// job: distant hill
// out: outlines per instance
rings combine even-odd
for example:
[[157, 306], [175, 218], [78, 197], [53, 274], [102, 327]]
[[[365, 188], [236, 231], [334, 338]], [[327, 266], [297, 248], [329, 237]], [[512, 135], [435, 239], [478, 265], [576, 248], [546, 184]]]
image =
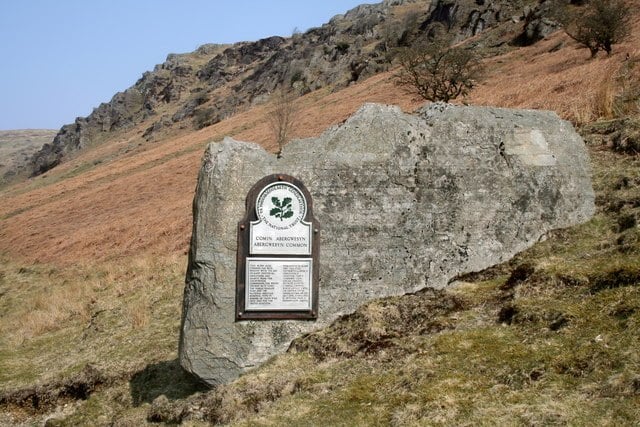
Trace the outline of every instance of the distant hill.
[[57, 130], [41, 129], [31, 129], [27, 130], [12, 130], [0, 131], [0, 185], [13, 181], [20, 177], [27, 177], [30, 172], [27, 167], [32, 156], [41, 149], [45, 143], [51, 143], [57, 133]]

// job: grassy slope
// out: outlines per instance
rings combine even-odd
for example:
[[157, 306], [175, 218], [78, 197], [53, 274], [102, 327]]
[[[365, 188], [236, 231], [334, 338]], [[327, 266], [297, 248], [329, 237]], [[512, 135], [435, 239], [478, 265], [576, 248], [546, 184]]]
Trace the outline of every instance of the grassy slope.
[[[627, 424], [639, 418], [640, 362], [636, 351], [639, 346], [638, 227], [628, 219], [638, 217], [640, 177], [638, 159], [593, 150], [599, 214], [587, 225], [557, 233], [511, 263], [477, 278], [467, 278], [442, 295], [424, 294], [368, 304], [352, 317], [296, 344], [297, 351], [280, 357], [230, 386], [182, 401], [199, 387], [182, 375], [175, 361], [185, 256], [190, 229], [190, 204], [203, 144], [227, 134], [261, 143], [271, 150], [263, 107], [258, 107], [200, 131], [146, 144], [140, 137], [143, 127], [118, 136], [113, 143], [97, 147], [41, 177], [0, 192], [0, 387], [7, 403], [0, 424], [35, 419], [53, 411], [67, 424], [107, 424], [112, 420], [140, 424], [148, 415], [163, 420], [190, 418], [257, 424], [376, 424], [496, 422], [527, 424], [557, 422]], [[627, 52], [637, 61], [636, 40], [619, 47], [612, 57], [591, 60], [559, 34], [537, 45], [492, 59], [488, 80], [469, 97], [470, 103], [553, 109], [573, 120], [600, 115], [591, 88], [609, 85], [611, 71], [621, 66]], [[336, 93], [318, 92], [300, 99], [300, 136], [315, 135], [328, 125], [342, 121], [364, 101], [396, 103], [409, 110], [418, 104], [392, 86], [389, 75], [382, 74]], [[518, 264], [527, 264], [519, 280], [508, 278]], [[79, 394], [73, 384], [84, 384], [88, 392]], [[542, 87], [531, 78], [545, 75]], [[569, 43], [563, 49], [553, 50], [560, 43]]]

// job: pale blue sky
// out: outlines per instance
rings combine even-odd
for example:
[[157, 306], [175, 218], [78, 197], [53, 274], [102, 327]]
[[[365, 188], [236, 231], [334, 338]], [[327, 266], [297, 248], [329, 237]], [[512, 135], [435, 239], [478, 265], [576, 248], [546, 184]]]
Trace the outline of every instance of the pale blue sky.
[[60, 128], [63, 124], [72, 123], [77, 116], [87, 116], [99, 103], [109, 101], [114, 94], [129, 87], [146, 71], [165, 60], [167, 54], [189, 52], [206, 43], [226, 43], [263, 38], [272, 35], [290, 36], [295, 27], [302, 31], [323, 24], [336, 14], [343, 13], [367, 0], [234, 0], [230, 1], [182, 0], [0, 0], [0, 130], [36, 128]]

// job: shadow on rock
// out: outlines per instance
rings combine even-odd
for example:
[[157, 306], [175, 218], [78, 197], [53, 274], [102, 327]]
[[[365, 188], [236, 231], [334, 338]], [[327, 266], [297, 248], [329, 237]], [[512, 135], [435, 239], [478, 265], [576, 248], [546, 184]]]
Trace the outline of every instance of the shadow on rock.
[[173, 400], [185, 398], [197, 392], [209, 390], [208, 388], [181, 368], [179, 361], [176, 359], [169, 361], [165, 361], [148, 365], [142, 370], [134, 374], [130, 381], [130, 385], [131, 393], [134, 405], [137, 406], [145, 402], [150, 403], [155, 399], [162, 395], [166, 396], [169, 400]]

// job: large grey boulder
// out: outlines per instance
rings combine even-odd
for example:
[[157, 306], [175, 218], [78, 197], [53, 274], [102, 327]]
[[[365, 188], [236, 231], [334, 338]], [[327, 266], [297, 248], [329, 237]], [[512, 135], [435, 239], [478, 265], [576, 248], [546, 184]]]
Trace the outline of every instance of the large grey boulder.
[[[582, 140], [570, 125], [550, 112], [467, 107], [434, 104], [415, 115], [404, 114], [396, 107], [368, 104], [341, 126], [330, 129], [320, 137], [288, 143], [279, 159], [257, 145], [228, 139], [208, 146], [199, 176], [194, 203], [194, 222], [184, 298], [179, 360], [184, 368], [211, 385], [227, 382], [285, 349], [295, 337], [325, 326], [373, 298], [410, 293], [425, 287], [443, 288], [458, 274], [480, 270], [504, 261], [538, 241], [548, 230], [575, 225], [590, 219], [595, 209], [587, 153]], [[317, 321], [255, 321], [235, 322], [236, 238], [237, 223], [244, 217], [246, 192], [261, 178], [274, 173], [288, 174], [301, 179], [312, 194], [315, 216], [321, 224], [319, 317]]]

